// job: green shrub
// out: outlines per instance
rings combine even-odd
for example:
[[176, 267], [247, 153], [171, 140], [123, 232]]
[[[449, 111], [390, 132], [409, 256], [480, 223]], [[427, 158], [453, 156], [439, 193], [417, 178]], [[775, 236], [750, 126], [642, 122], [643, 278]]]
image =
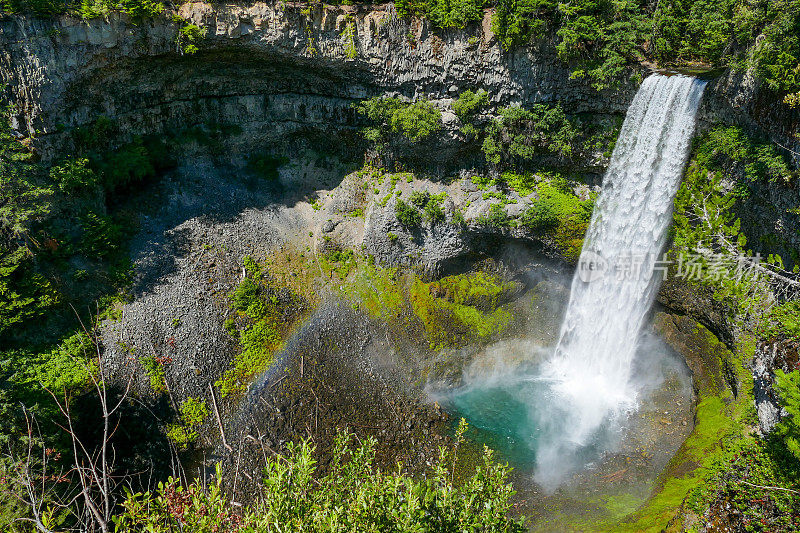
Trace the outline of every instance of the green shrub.
[[197, 44], [206, 36], [206, 29], [190, 23], [184, 23], [178, 33], [177, 41], [179, 47], [184, 54], [192, 55], [199, 51]]
[[543, 181], [537, 185], [537, 197], [531, 206], [520, 218], [520, 224], [527, 229], [541, 233], [559, 252], [563, 257], [570, 261], [577, 261], [591, 217], [593, 203], [589, 200], [584, 201], [577, 197], [565, 186], [559, 186], [558, 181]]
[[455, 114], [463, 120], [475, 114], [484, 106], [488, 103], [488, 92], [481, 90], [474, 92], [471, 90], [467, 90], [459, 94], [458, 98], [453, 102], [452, 107]]
[[795, 300], [791, 300], [780, 305], [776, 305], [771, 308], [758, 333], [762, 337], [770, 340], [790, 338], [800, 339], [800, 302]]
[[419, 226], [422, 220], [422, 217], [419, 210], [400, 199], [398, 199], [395, 205], [395, 214], [401, 225], [408, 229], [411, 229]]
[[778, 369], [775, 373], [775, 388], [780, 397], [782, 408], [786, 411], [786, 415], [776, 428], [777, 435], [782, 438], [787, 450], [794, 457], [800, 472], [800, 370], [795, 370], [787, 374]]
[[487, 214], [480, 216], [476, 219], [476, 223], [481, 226], [489, 227], [498, 229], [510, 226], [511, 221], [505, 211], [504, 206], [501, 204], [492, 204], [488, 210]]
[[788, 184], [793, 181], [794, 175], [785, 156], [769, 141], [755, 139], [738, 127], [727, 127], [717, 126], [696, 141], [693, 154], [697, 164], [710, 171], [721, 170], [735, 179], [738, 175], [751, 182], [764, 180]]
[[199, 435], [196, 428], [203, 423], [209, 414], [209, 410], [205, 401], [193, 397], [189, 397], [180, 405], [180, 424], [170, 424], [167, 428], [167, 436], [179, 449], [184, 450], [188, 449], [197, 439]]
[[[353, 435], [340, 434], [336, 439], [328, 474], [319, 475], [313, 446], [306, 442], [290, 444], [288, 455], [268, 458], [262, 487], [251, 505], [241, 512], [233, 510], [222, 488], [220, 471], [206, 490], [199, 480], [186, 487], [174, 478], [160, 484], [156, 493], [129, 493], [114, 521], [117, 531], [148, 531], [154, 533], [166, 533], [180, 529], [201, 533], [217, 531], [249, 531], [255, 533], [279, 530], [329, 532], [354, 531], [472, 531], [513, 533], [524, 531], [523, 520], [509, 517], [514, 492], [507, 480], [510, 468], [496, 463], [492, 452], [486, 449], [475, 473], [459, 485], [454, 485], [455, 451], [442, 448], [438, 460], [429, 476], [415, 479], [399, 473], [384, 473], [374, 465], [376, 441], [368, 437], [355, 446]], [[461, 421], [458, 443], [467, 426]], [[181, 514], [177, 515], [173, 510], [180, 501]]]
[[165, 378], [164, 360], [154, 355], [148, 355], [141, 358], [140, 361], [149, 379], [151, 389], [156, 394], [165, 393], [167, 389]]
[[359, 103], [354, 106], [357, 112], [363, 115], [376, 124], [376, 127], [366, 128], [363, 133], [367, 140], [377, 143], [387, 137], [390, 133], [399, 134], [413, 142], [417, 142], [442, 129], [441, 112], [427, 100], [421, 100], [411, 103], [404, 103], [399, 98], [374, 97]]
[[61, 191], [69, 193], [76, 192], [81, 192], [86, 190], [95, 188], [99, 183], [98, 177], [88, 166], [90, 161], [85, 158], [69, 158], [62, 163], [54, 166], [50, 170], [50, 177]]
[[395, 6], [399, 17], [404, 18], [411, 16], [425, 16], [438, 28], [464, 28], [468, 23], [481, 20], [483, 15], [484, 0], [395, 0]]
[[574, 142], [579, 132], [567, 118], [559, 104], [551, 107], [537, 103], [530, 109], [514, 106], [507, 107], [500, 110], [500, 117], [494, 120], [487, 126], [483, 149], [487, 161], [495, 165], [508, 165], [518, 162], [529, 161], [536, 157], [551, 156], [568, 157], [572, 152]]
[[389, 122], [394, 132], [399, 133], [413, 142], [419, 141], [438, 131], [442, 128], [441, 117], [441, 112], [429, 102], [425, 100], [421, 100], [395, 110], [390, 117]]
[[67, 393], [84, 392], [98, 372], [96, 347], [94, 343], [83, 331], [72, 334], [64, 339], [52, 350], [35, 355], [26, 356], [26, 369], [14, 378], [19, 383], [34, 389], [44, 388], [51, 391], [58, 396], [62, 396]]
[[[427, 190], [425, 191], [416, 191], [411, 194], [409, 201], [414, 208], [421, 209], [425, 220], [431, 223], [443, 222], [446, 218], [442, 205], [443, 200], [446, 196], [446, 192], [434, 195], [430, 194]], [[401, 217], [398, 214], [398, 219]]]
[[120, 250], [123, 239], [123, 228], [118, 224], [116, 224], [109, 216], [96, 214], [91, 212], [86, 214], [82, 221], [83, 236], [80, 245], [90, 257], [103, 258], [108, 258]]
[[164, 5], [160, 2], [156, 2], [149, 0], [67, 0], [63, 1], [51, 0], [3, 0], [0, 4], [0, 10], [10, 12], [31, 12], [41, 15], [54, 15], [69, 12], [76, 14], [82, 18], [89, 19], [107, 16], [110, 11], [117, 11], [129, 14], [134, 21], [139, 22], [145, 19], [156, 17], [164, 11]]

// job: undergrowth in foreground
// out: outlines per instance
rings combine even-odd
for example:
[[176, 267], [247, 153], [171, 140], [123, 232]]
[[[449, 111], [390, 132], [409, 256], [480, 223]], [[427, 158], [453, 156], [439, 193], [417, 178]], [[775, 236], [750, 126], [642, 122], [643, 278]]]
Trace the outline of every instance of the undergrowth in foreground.
[[220, 471], [206, 489], [198, 480], [188, 486], [173, 478], [160, 484], [156, 492], [129, 494], [122, 505], [123, 510], [114, 520], [118, 531], [147, 531], [153, 533], [164, 533], [183, 530], [197, 533], [291, 531], [328, 532], [392, 531], [401, 532], [434, 531], [473, 531], [513, 533], [525, 531], [523, 520], [509, 517], [513, 488], [507, 481], [509, 466], [495, 463], [492, 451], [485, 449], [482, 460], [473, 475], [457, 486], [453, 481], [457, 447], [467, 426], [462, 420], [454, 449], [440, 448], [440, 455], [429, 476], [419, 479], [408, 477], [400, 472], [384, 473], [374, 465], [377, 441], [370, 437], [356, 445], [353, 435], [342, 433], [336, 439], [328, 474], [318, 479], [313, 446], [307, 441], [290, 445], [288, 455], [267, 458], [261, 488], [253, 504], [242, 510], [232, 507], [222, 488]]

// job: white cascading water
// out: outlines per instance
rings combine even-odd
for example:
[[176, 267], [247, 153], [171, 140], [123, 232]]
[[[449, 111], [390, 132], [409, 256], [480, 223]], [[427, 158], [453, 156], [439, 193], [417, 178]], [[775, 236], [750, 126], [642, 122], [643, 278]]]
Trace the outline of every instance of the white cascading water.
[[[632, 364], [643, 321], [655, 298], [662, 276], [655, 270], [671, 220], [673, 199], [679, 187], [695, 126], [695, 118], [705, 83], [690, 77], [653, 74], [644, 80], [629, 109], [612, 156], [584, 243], [578, 270], [573, 279], [569, 303], [562, 326], [558, 346], [543, 370], [543, 377], [550, 381], [555, 398], [569, 414], [565, 423], [562, 445], [542, 443], [537, 463], [547, 471], [547, 462], [557, 461], [564, 445], [583, 446], [611, 414], [625, 410], [635, 404], [635, 390], [629, 383]], [[590, 265], [607, 267], [603, 273], [590, 269]]]

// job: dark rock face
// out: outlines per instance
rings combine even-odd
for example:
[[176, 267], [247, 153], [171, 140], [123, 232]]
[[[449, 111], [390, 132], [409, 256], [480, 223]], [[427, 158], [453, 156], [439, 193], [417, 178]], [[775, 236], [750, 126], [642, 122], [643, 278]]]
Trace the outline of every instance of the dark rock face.
[[706, 90], [699, 114], [699, 132], [716, 123], [736, 124], [746, 129], [764, 134], [781, 147], [791, 156], [796, 166], [800, 165], [800, 140], [795, 136], [800, 128], [800, 108], [792, 108], [782, 102], [779, 96], [754, 77], [751, 72], [741, 71], [730, 71], [719, 78], [710, 82]]
[[[308, 17], [299, 8], [277, 3], [213, 6], [200, 3], [185, 5], [180, 14], [208, 31], [199, 54], [182, 56], [176, 42], [178, 26], [164, 18], [135, 25], [121, 15], [111, 15], [108, 21], [79, 21], [66, 17], [50, 20], [13, 16], [0, 19], [0, 77], [18, 108], [17, 128], [27, 133], [39, 132], [38, 146], [46, 159], [70, 144], [66, 132], [104, 115], [113, 120], [129, 135], [157, 134], [201, 123], [233, 123], [245, 130], [232, 144], [246, 148], [286, 142], [287, 137], [310, 130], [345, 136], [360, 123], [350, 104], [359, 99], [386, 92], [411, 98], [427, 97], [444, 110], [451, 142], [459, 125], [448, 110], [448, 102], [466, 88], [488, 90], [492, 106], [560, 101], [571, 112], [623, 114], [637, 87], [627, 80], [619, 90], [597, 93], [584, 82], [569, 79], [569, 68], [555, 57], [554, 48], [546, 43], [508, 53], [501, 50], [489, 28], [489, 18], [465, 31], [433, 33], [427, 22], [397, 20], [391, 5], [372, 9], [329, 6], [314, 8]], [[419, 159], [446, 161], [460, 154], [445, 135], [444, 145], [413, 147]], [[355, 24], [355, 58], [348, 57], [342, 34], [346, 24]]]
[[690, 285], [678, 278], [673, 277], [664, 281], [658, 295], [658, 302], [674, 313], [681, 315], [688, 315], [710, 330], [719, 338], [729, 344], [733, 342], [733, 333], [726, 319], [726, 310], [722, 304], [714, 300], [710, 289], [705, 289], [694, 284]]
[[654, 318], [654, 328], [670, 346], [683, 356], [692, 374], [695, 391], [698, 396], [719, 395], [728, 390], [736, 394], [739, 386], [733, 367], [734, 363], [732, 352], [707, 329], [689, 316], [657, 312]]

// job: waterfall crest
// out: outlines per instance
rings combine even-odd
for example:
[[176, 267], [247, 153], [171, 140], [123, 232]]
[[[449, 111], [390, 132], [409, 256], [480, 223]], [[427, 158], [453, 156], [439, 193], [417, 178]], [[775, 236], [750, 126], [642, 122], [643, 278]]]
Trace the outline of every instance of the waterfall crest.
[[[695, 120], [705, 83], [690, 77], [653, 74], [644, 81], [630, 106], [612, 156], [584, 243], [578, 269], [573, 279], [570, 298], [555, 352], [543, 370], [543, 375], [552, 380], [553, 391], [572, 413], [565, 429], [567, 442], [582, 446], [610, 414], [635, 404], [635, 392], [629, 383], [631, 367], [643, 321], [655, 298], [662, 277], [657, 269], [672, 215], [672, 203], [680, 183], [695, 126]], [[539, 457], [538, 463], [558, 459], [554, 457]]]

